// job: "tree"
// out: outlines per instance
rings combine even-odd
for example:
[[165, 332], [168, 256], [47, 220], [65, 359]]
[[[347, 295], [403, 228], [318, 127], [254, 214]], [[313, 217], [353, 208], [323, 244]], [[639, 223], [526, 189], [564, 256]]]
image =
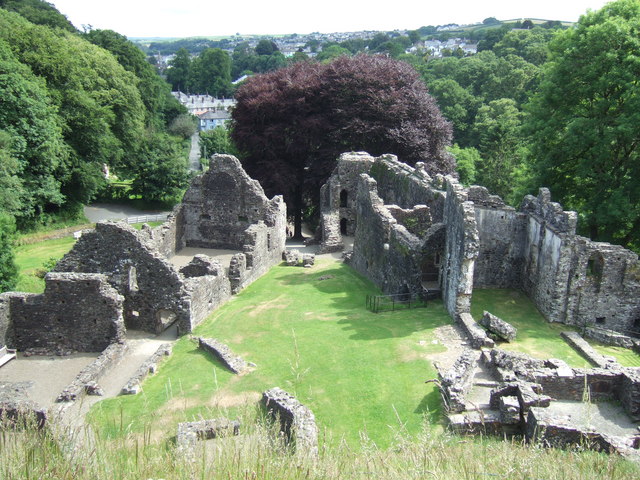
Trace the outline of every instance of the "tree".
[[0, 293], [14, 289], [16, 285], [18, 276], [18, 271], [15, 263], [15, 259], [13, 251], [13, 245], [15, 230], [15, 223], [12, 217], [4, 212], [0, 209]]
[[83, 36], [91, 42], [107, 50], [113, 54], [124, 69], [132, 73], [138, 78], [137, 87], [147, 110], [147, 124], [152, 124], [161, 129], [184, 109], [177, 100], [172, 96], [170, 87], [159, 75], [156, 70], [147, 60], [144, 53], [124, 36], [110, 30], [93, 30]]
[[169, 61], [169, 67], [166, 72], [167, 76], [167, 81], [171, 84], [174, 91], [186, 91], [187, 89], [191, 64], [191, 58], [189, 52], [184, 48], [180, 48], [176, 53], [173, 59]]
[[521, 142], [520, 132], [522, 115], [513, 99], [498, 99], [490, 102], [479, 108], [473, 128], [473, 133], [476, 140], [476, 146], [483, 160], [475, 165], [476, 169], [475, 181], [488, 188], [491, 192], [499, 195], [508, 201], [513, 200], [512, 195], [515, 184], [515, 175], [522, 161]]
[[271, 55], [279, 50], [275, 42], [265, 39], [261, 39], [258, 43], [255, 48], [255, 53], [258, 55]]
[[250, 78], [236, 93], [238, 102], [232, 114], [233, 122], [232, 137], [243, 154], [243, 163], [249, 174], [258, 179], [269, 194], [282, 193], [295, 219], [296, 235], [301, 235], [301, 214], [305, 201], [316, 206], [319, 188], [329, 176], [340, 152], [365, 150], [375, 155], [393, 153], [408, 164], [423, 160], [431, 173], [452, 173], [455, 167], [453, 159], [445, 150], [451, 139], [451, 128], [441, 115], [435, 101], [414, 69], [407, 64], [381, 56], [359, 55], [355, 57], [340, 57], [328, 64], [298, 63], [284, 69]]
[[151, 132], [147, 132], [136, 153], [137, 162], [132, 168], [134, 179], [131, 184], [131, 192], [149, 200], [159, 201], [172, 200], [184, 192], [188, 182], [187, 164], [186, 159], [181, 150], [180, 144], [167, 135]]
[[323, 47], [323, 50], [316, 56], [316, 60], [321, 62], [326, 61], [330, 61], [340, 56], [347, 55], [347, 56], [351, 55], [351, 51], [336, 44], [332, 45]]
[[174, 119], [171, 123], [168, 128], [169, 133], [173, 135], [178, 136], [184, 139], [191, 137], [197, 130], [197, 118], [192, 115], [188, 114], [181, 114]]
[[34, 24], [43, 25], [54, 28], [60, 28], [73, 33], [77, 33], [77, 31], [65, 16], [58, 11], [55, 6], [48, 2], [40, 0], [0, 0], [0, 7], [8, 11], [12, 11], [16, 12]]
[[204, 94], [223, 97], [231, 94], [232, 89], [231, 80], [231, 60], [228, 54], [222, 50], [217, 48], [213, 49], [209, 48], [202, 51], [202, 53], [192, 61], [189, 73], [188, 89], [191, 93]]
[[550, 60], [546, 66], [539, 92], [532, 99], [527, 130], [532, 142], [532, 166], [540, 183], [550, 187], [552, 192], [566, 207], [580, 211], [581, 229], [595, 240], [617, 242], [627, 247], [640, 248], [640, 132], [640, 89], [640, 2], [633, 0], [617, 0], [594, 12], [589, 12], [581, 17], [575, 28], [558, 33], [550, 45]]
[[481, 165], [482, 159], [478, 150], [472, 147], [464, 148], [459, 147], [456, 143], [449, 150], [456, 160], [456, 169], [458, 173], [460, 182], [464, 185], [470, 185], [476, 183], [476, 165]]
[[239, 153], [232, 140], [229, 132], [224, 126], [218, 126], [213, 129], [206, 131], [201, 131], [199, 135], [200, 137], [200, 141], [201, 157], [207, 160], [214, 154], [229, 154], [239, 156]]

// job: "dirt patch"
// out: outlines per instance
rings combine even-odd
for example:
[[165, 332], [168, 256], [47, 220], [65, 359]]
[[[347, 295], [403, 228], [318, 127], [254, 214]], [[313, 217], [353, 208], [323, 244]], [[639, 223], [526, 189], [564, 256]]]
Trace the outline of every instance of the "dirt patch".
[[236, 407], [244, 405], [256, 403], [260, 400], [261, 396], [259, 392], [252, 391], [237, 393], [225, 391], [216, 392], [208, 403], [208, 406], [219, 408], [227, 408]]
[[437, 341], [448, 349], [444, 352], [428, 355], [429, 360], [436, 362], [442, 367], [446, 369], [450, 369], [462, 352], [464, 348], [468, 347], [465, 337], [456, 325], [445, 325], [434, 329], [434, 335]]

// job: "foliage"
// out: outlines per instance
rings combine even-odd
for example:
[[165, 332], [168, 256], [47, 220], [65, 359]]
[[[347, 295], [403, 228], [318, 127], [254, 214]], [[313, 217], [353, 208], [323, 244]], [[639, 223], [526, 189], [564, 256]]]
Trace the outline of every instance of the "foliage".
[[323, 62], [326, 61], [330, 61], [340, 56], [347, 55], [351, 55], [351, 51], [336, 44], [328, 46], [325, 46], [319, 54], [315, 57], [317, 61]]
[[208, 49], [202, 51], [199, 56], [193, 59], [190, 64], [187, 86], [187, 90], [191, 93], [208, 94], [217, 97], [222, 97], [229, 96], [232, 90], [231, 81], [231, 60], [228, 54], [224, 51], [220, 49]]
[[144, 53], [124, 36], [110, 30], [92, 30], [83, 36], [92, 43], [101, 47], [112, 53], [124, 69], [134, 74], [138, 78], [137, 87], [147, 112], [146, 120], [147, 124], [153, 125], [157, 128], [162, 129], [178, 115], [185, 110], [171, 94], [171, 90], [168, 84], [158, 74], [154, 67], [147, 62]]
[[492, 101], [479, 108], [473, 128], [473, 136], [480, 154], [483, 160], [476, 165], [476, 182], [488, 188], [491, 192], [501, 196], [507, 200], [511, 200], [514, 186], [515, 172], [523, 161], [522, 141], [520, 132], [522, 119], [522, 114], [518, 109], [514, 100], [506, 98]]
[[182, 114], [174, 118], [168, 128], [169, 133], [173, 135], [178, 136], [184, 139], [189, 138], [197, 131], [197, 118], [192, 115], [188, 114]]
[[58, 11], [51, 3], [40, 0], [0, 0], [0, 8], [10, 11], [16, 12], [34, 24], [47, 26], [53, 28], [60, 28], [75, 34], [77, 31], [65, 16]]
[[540, 27], [536, 27], [530, 30], [513, 30], [505, 34], [500, 41], [495, 44], [492, 51], [497, 55], [503, 57], [512, 54], [519, 56], [528, 62], [535, 65], [541, 65], [547, 60], [548, 54], [548, 44], [554, 35], [554, 31]]
[[476, 183], [476, 168], [482, 164], [482, 159], [478, 150], [472, 147], [464, 148], [459, 147], [456, 143], [453, 146], [449, 148], [449, 152], [453, 155], [456, 161], [456, 170], [459, 176], [460, 182], [464, 185], [471, 185]]
[[215, 153], [222, 154], [230, 154], [236, 156], [240, 156], [227, 128], [222, 126], [218, 126], [213, 129], [199, 132], [200, 140], [201, 157], [207, 160]]
[[181, 145], [168, 135], [147, 131], [144, 136], [135, 154], [138, 162], [130, 168], [134, 178], [130, 186], [130, 192], [135, 195], [139, 195], [148, 200], [155, 201], [162, 201], [178, 197], [183, 193], [188, 181], [187, 163], [182, 151]]
[[532, 162], [538, 184], [546, 184], [565, 207], [578, 210], [584, 215], [581, 228], [596, 240], [617, 242], [625, 246], [640, 247], [640, 158], [639, 144], [640, 98], [638, 83], [640, 76], [640, 3], [633, 0], [620, 0], [608, 4], [599, 11], [586, 13], [574, 29], [558, 33], [550, 45], [551, 53], [539, 91], [532, 99], [527, 130], [532, 142]]
[[[253, 73], [263, 73], [276, 70], [283, 67], [287, 64], [286, 58], [277, 48], [261, 49], [262, 54], [258, 54], [256, 50], [251, 48], [247, 42], [243, 42], [236, 46], [232, 58], [232, 78], [238, 78], [244, 74]], [[268, 50], [272, 53], [267, 54]]]
[[0, 168], [0, 182], [3, 187], [1, 195], [3, 199], [2, 208], [17, 217], [19, 224], [24, 224], [41, 217], [43, 212], [52, 205], [59, 205], [65, 200], [61, 193], [61, 183], [68, 161], [68, 152], [63, 139], [60, 121], [43, 81], [35, 76], [28, 67], [20, 63], [5, 41], [0, 38], [0, 132], [0, 154], [2, 161]]
[[232, 114], [233, 122], [232, 137], [244, 156], [243, 164], [250, 175], [260, 180], [269, 194], [283, 193], [289, 209], [296, 217], [296, 234], [300, 234], [299, 224], [304, 198], [314, 197], [331, 172], [339, 154], [346, 151], [367, 151], [374, 155], [393, 153], [409, 164], [424, 160], [430, 173], [448, 173], [454, 170], [454, 162], [444, 149], [451, 137], [450, 125], [444, 120], [433, 99], [413, 68], [404, 63], [380, 56], [361, 55], [354, 57], [340, 57], [329, 64], [299, 63], [278, 71], [250, 78], [237, 92], [237, 105]]
[[180, 48], [175, 54], [174, 58], [169, 61], [169, 67], [166, 72], [167, 80], [171, 85], [173, 91], [179, 91], [186, 92], [187, 90], [189, 78], [189, 73], [191, 65], [191, 58], [189, 52], [184, 48]]
[[0, 292], [13, 290], [17, 282], [18, 274], [18, 270], [15, 262], [15, 258], [13, 250], [13, 245], [15, 234], [15, 222], [13, 218], [0, 210]]

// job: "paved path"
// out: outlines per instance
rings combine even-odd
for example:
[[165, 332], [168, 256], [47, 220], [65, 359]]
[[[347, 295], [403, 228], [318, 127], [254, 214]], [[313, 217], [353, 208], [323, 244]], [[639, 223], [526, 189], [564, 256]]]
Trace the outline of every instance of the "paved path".
[[158, 210], [141, 210], [127, 205], [96, 203], [84, 207], [84, 214], [92, 224], [99, 221], [110, 220], [119, 220], [137, 216], [163, 214], [168, 214], [171, 212]]

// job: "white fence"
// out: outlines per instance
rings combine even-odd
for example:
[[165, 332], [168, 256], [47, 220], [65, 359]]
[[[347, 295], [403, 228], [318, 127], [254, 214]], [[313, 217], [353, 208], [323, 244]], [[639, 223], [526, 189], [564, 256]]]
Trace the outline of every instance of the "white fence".
[[159, 222], [164, 222], [168, 218], [169, 214], [164, 214], [148, 215], [129, 217], [126, 220], [128, 224], [140, 223]]

